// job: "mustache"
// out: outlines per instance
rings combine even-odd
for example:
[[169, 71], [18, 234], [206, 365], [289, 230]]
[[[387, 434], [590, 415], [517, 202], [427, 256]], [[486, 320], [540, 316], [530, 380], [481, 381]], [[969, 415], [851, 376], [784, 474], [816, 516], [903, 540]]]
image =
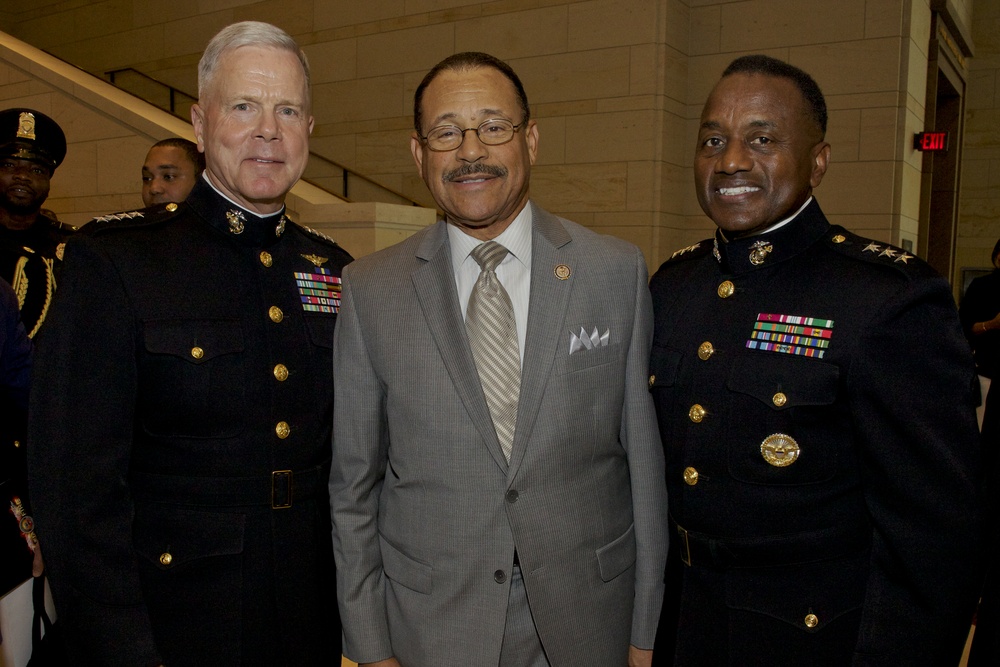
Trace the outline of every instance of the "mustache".
[[485, 174], [500, 178], [508, 176], [508, 170], [504, 167], [499, 165], [483, 164], [480, 165], [468, 163], [445, 173], [441, 179], [447, 182], [466, 176], [484, 175]]

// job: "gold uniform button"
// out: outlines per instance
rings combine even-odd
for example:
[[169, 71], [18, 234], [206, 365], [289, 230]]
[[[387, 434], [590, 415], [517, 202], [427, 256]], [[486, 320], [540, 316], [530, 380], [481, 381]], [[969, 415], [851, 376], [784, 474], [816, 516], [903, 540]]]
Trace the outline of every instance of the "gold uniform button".
[[190, 351], [191, 356], [195, 359], [202, 359], [204, 355], [204, 351], [201, 347], [195, 346]]
[[688, 416], [692, 422], [698, 423], [702, 422], [707, 413], [705, 409], [699, 404], [694, 404], [689, 410]]
[[270, 253], [266, 251], [262, 251], [259, 256], [260, 261], [264, 267], [271, 267], [273, 263], [273, 259]]
[[721, 283], [718, 287], [717, 292], [719, 297], [724, 299], [730, 297], [734, 294], [735, 290], [734, 284], [731, 281], [727, 280]]
[[711, 342], [706, 341], [701, 344], [698, 349], [698, 355], [699, 359], [703, 360], [708, 360], [714, 353], [714, 347]]
[[159, 558], [159, 562], [164, 566], [169, 566], [172, 561], [172, 555], [168, 552], [163, 552]]
[[285, 381], [288, 377], [288, 370], [286, 366], [282, 364], [277, 364], [273, 370], [274, 377], [280, 382]]
[[846, 239], [847, 238], [843, 235], [838, 234], [832, 237], [832, 241], [836, 244], [838, 244], [843, 243]]
[[686, 467], [683, 472], [683, 477], [686, 484], [693, 486], [697, 484], [699, 479], [699, 474], [697, 470], [693, 467]]
[[14, 443], [13, 442], [15, 448], [19, 448], [20, 446], [20, 442], [17, 440], [15, 440]]
[[176, 203], [171, 202], [167, 204], [165, 208], [167, 212], [173, 212], [177, 210], [178, 206]]
[[285, 439], [289, 436], [290, 432], [290, 428], [287, 422], [281, 421], [276, 424], [275, 431], [279, 439]]
[[819, 622], [818, 617], [814, 614], [809, 614], [805, 615], [804, 622], [807, 627], [811, 629], [816, 627]]
[[782, 392], [778, 392], [773, 395], [772, 400], [773, 404], [778, 407], [784, 406], [787, 402], [787, 396]]
[[654, 375], [650, 375], [649, 377], [648, 384], [651, 389], [655, 384], [656, 376]]
[[278, 323], [283, 320], [283, 313], [281, 309], [277, 306], [273, 306], [269, 308], [268, 314], [270, 318], [273, 322]]

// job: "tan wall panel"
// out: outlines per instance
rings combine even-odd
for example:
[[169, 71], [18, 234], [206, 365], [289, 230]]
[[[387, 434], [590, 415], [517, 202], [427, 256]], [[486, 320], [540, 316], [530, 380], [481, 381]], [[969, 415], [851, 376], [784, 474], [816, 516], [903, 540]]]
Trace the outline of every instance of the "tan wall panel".
[[559, 54], [518, 60], [513, 64], [527, 91], [529, 100], [533, 105], [582, 99], [593, 100], [609, 97], [625, 96], [629, 94], [630, 70], [630, 50], [626, 47]]
[[626, 182], [628, 164], [621, 162], [601, 162], [590, 164], [540, 166], [532, 169], [531, 190], [532, 196], [552, 210], [564, 212], [570, 217], [575, 213], [590, 213], [598, 211], [622, 211], [626, 208], [627, 194]]
[[861, 115], [859, 149], [859, 159], [865, 161], [891, 160], [897, 158], [897, 119], [899, 110], [891, 107], [885, 108], [875, 107], [861, 109]]
[[313, 85], [330, 82], [354, 79], [357, 75], [357, 42], [355, 38], [325, 42], [306, 46], [302, 49], [306, 53], [310, 66], [310, 78]]
[[369, 22], [382, 20], [403, 15], [405, 4], [404, 0], [371, 0], [349, 1], [321, 1], [315, 3], [314, 18], [316, 31], [355, 25]]
[[895, 212], [894, 199], [894, 162], [854, 162], [848, 163], [833, 164], [827, 172], [820, 187], [816, 191], [816, 196], [827, 214], [891, 214]]
[[905, 3], [901, 0], [867, 0], [865, 4], [865, 38], [891, 37], [903, 34], [904, 11]]
[[[655, 117], [654, 111], [638, 112], [626, 112], [583, 115], [567, 118], [566, 123], [567, 143], [566, 154], [567, 164], [606, 161], [625, 161], [654, 158], [654, 138], [650, 129], [654, 127]], [[580, 141], [584, 136], [586, 141]]]
[[655, 42], [658, 36], [659, 20], [658, 2], [630, 0], [591, 0], [586, 2], [568, 3], [568, 29], [570, 50], [594, 49]]
[[[456, 52], [469, 51], [484, 51], [506, 60], [555, 53], [561, 53], [567, 50], [567, 10], [565, 6], [553, 6], [539, 9], [493, 15], [463, 21], [455, 25], [454, 46]], [[518, 67], [519, 77], [523, 75]]]
[[455, 24], [442, 24], [363, 36], [358, 38], [358, 75], [362, 78], [395, 74], [406, 71], [421, 70], [425, 72], [441, 60], [455, 52]]
[[722, 9], [721, 50], [730, 52], [737, 51], [754, 51], [762, 49], [863, 39], [865, 26], [865, 0], [839, 0], [835, 3], [824, 0], [754, 0], [728, 4]]

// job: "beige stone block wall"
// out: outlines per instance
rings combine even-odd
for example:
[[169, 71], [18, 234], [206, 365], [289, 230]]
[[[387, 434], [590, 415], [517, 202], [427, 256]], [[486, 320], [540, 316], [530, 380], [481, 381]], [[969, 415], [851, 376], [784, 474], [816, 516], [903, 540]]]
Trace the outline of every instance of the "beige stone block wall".
[[983, 0], [976, 0], [972, 25], [976, 57], [970, 60], [970, 75], [967, 89], [966, 106], [965, 149], [962, 170], [962, 189], [955, 264], [957, 268], [990, 268], [990, 252], [1000, 235], [1000, 3]]
[[[712, 232], [694, 197], [691, 164], [700, 108], [725, 65], [739, 55], [760, 51], [789, 61], [813, 73], [826, 93], [831, 113], [828, 137], [834, 149], [829, 175], [816, 194], [834, 221], [887, 242], [918, 241], [920, 155], [911, 149], [911, 134], [923, 128], [931, 0], [368, 0], [359, 3], [310, 0], [176, 0], [166, 5], [149, 0], [77, 0], [37, 3], [0, 14], [13, 33], [94, 73], [130, 65], [192, 93], [196, 87], [195, 65], [206, 42], [222, 26], [241, 19], [269, 20], [289, 31], [303, 44], [312, 61], [316, 123], [314, 148], [420, 202], [432, 203], [408, 155], [413, 91], [428, 68], [445, 56], [465, 49], [485, 50], [509, 61], [525, 83], [540, 130], [540, 150], [531, 193], [541, 205], [591, 226], [639, 241], [652, 269], [675, 250]], [[969, 121], [970, 139], [990, 134], [987, 108], [995, 108], [996, 70], [976, 64], [969, 92], [979, 119]], [[953, 0], [962, 26], [977, 25], [976, 45], [989, 43], [978, 15], [995, 0]], [[990, 181], [969, 176], [972, 199], [962, 213], [978, 218], [988, 214]], [[970, 149], [969, 156], [996, 171], [1000, 157]], [[974, 3], [978, 21], [970, 21]]]

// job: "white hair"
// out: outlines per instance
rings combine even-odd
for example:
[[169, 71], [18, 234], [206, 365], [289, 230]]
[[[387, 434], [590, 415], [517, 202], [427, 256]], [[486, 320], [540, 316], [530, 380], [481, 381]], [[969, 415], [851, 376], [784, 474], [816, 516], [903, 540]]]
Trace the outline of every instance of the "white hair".
[[244, 21], [229, 25], [216, 34], [209, 43], [198, 65], [198, 88], [199, 100], [203, 98], [210, 86], [221, 59], [226, 53], [245, 46], [269, 47], [291, 52], [297, 57], [303, 69], [305, 80], [307, 101], [310, 95], [310, 70], [307, 57], [294, 39], [283, 30], [268, 23], [256, 21]]

